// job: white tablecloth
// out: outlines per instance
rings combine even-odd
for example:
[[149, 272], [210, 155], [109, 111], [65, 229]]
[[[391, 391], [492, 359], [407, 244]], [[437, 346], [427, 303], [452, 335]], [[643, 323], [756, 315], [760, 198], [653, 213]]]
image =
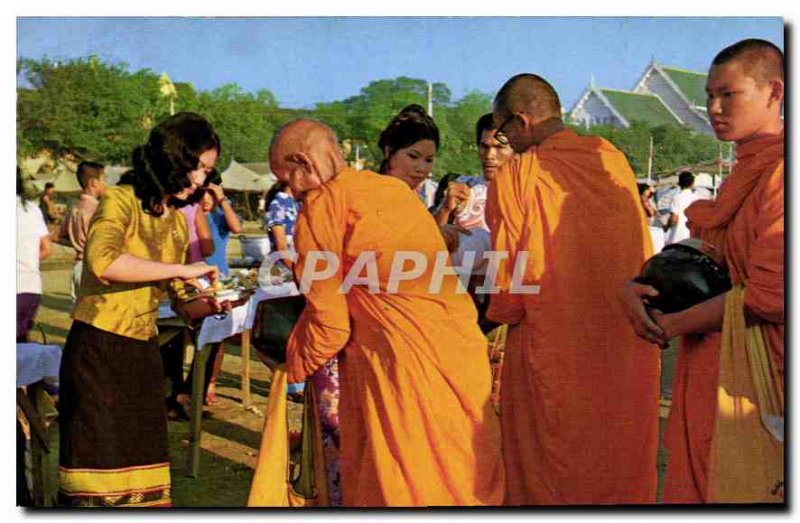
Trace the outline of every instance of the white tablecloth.
[[[226, 316], [208, 316], [203, 321], [197, 339], [196, 346], [197, 350], [203, 350], [205, 345], [219, 342], [253, 327], [258, 304], [264, 300], [300, 295], [297, 286], [292, 282], [268, 287], [258, 287], [255, 292], [246, 303], [234, 308]], [[175, 317], [176, 313], [168, 306], [159, 306], [159, 319]]]

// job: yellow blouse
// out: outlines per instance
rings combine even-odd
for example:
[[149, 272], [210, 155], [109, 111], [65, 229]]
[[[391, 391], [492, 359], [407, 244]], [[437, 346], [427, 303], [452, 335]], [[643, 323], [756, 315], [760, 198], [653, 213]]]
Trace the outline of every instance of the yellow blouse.
[[99, 277], [123, 253], [150, 260], [168, 263], [183, 263], [188, 244], [188, 231], [186, 221], [182, 213], [170, 208], [167, 216], [157, 217], [145, 213], [131, 185], [123, 185], [110, 188], [103, 195], [91, 223], [85, 248], [85, 255], [79, 295], [72, 317], [102, 330], [140, 340], [147, 340], [155, 335], [158, 305], [165, 293], [168, 281], [160, 281], [133, 283], [110, 282]]

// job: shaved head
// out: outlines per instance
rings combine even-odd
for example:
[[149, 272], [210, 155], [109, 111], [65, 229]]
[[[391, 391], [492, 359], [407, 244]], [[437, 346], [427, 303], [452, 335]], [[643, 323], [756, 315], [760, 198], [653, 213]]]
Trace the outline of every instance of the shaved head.
[[313, 119], [301, 118], [286, 123], [275, 132], [270, 143], [269, 154], [270, 167], [279, 180], [287, 182], [295, 193], [300, 194], [310, 189], [317, 187], [334, 176], [346, 163], [339, 148], [337, 137], [331, 128], [323, 122]]
[[771, 43], [764, 40], [748, 39], [727, 47], [716, 56], [709, 70], [706, 86], [707, 96], [707, 111], [713, 128], [718, 139], [743, 144], [758, 138], [783, 132], [782, 108], [785, 89], [783, 66], [783, 53]]
[[497, 94], [494, 100], [494, 106], [505, 114], [510, 114], [517, 111], [528, 113], [536, 119], [561, 118], [561, 106], [559, 98], [554, 88], [543, 78], [535, 74], [523, 73], [513, 77], [506, 82]]
[[327, 146], [339, 147], [335, 132], [326, 124], [318, 120], [302, 118], [290, 121], [281, 126], [274, 134], [271, 141], [269, 150], [270, 162], [281, 159], [299, 151], [308, 152], [316, 147]]
[[783, 52], [775, 45], [768, 41], [759, 39], [747, 39], [736, 43], [722, 50], [713, 60], [712, 67], [719, 66], [733, 62], [737, 62], [741, 64], [746, 74], [754, 79], [760, 86], [768, 82], [774, 80], [784, 81], [784, 59]]
[[503, 136], [515, 153], [522, 153], [534, 145], [540, 144], [550, 136], [564, 129], [560, 101], [554, 88], [543, 78], [535, 74], [523, 73], [510, 78], [497, 93], [493, 105], [493, 123], [497, 131], [494, 137]]

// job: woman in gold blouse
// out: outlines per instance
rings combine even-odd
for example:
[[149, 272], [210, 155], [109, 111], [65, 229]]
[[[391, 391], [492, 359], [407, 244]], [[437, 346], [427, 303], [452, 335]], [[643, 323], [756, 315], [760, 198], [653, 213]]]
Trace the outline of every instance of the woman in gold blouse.
[[124, 175], [117, 186], [107, 190], [92, 221], [86, 244], [82, 281], [62, 359], [60, 375], [60, 437], [59, 502], [66, 506], [163, 506], [171, 504], [163, 371], [156, 339], [157, 306], [170, 281], [192, 282], [204, 274], [216, 282], [217, 268], [203, 263], [183, 264], [188, 243], [187, 220], [175, 209], [202, 185], [213, 168], [220, 151], [220, 140], [209, 123], [196, 113], [178, 113], [154, 127], [147, 142], [133, 151], [133, 169]]

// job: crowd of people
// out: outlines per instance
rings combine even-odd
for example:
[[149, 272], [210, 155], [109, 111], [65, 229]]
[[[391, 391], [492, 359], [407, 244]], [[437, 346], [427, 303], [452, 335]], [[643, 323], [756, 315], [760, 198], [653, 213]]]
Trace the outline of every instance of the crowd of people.
[[[440, 144], [439, 128], [420, 105], [402, 108], [377, 139], [383, 158], [377, 173], [348, 167], [332, 129], [321, 121], [301, 117], [276, 130], [269, 147], [269, 165], [279, 181], [265, 206], [265, 223], [275, 249], [296, 251], [297, 257], [280, 261], [300, 280], [316, 270], [316, 253], [332, 253], [340, 266], [311, 282], [305, 295], [307, 305], [287, 341], [285, 370], [290, 384], [312, 384], [317, 395], [330, 505], [351, 507], [647, 504], [656, 502], [659, 419], [660, 349], [680, 338], [672, 406], [664, 441], [669, 453], [663, 493], [664, 503], [783, 502], [784, 219], [783, 53], [772, 43], [750, 38], [724, 49], [712, 60], [707, 83], [709, 119], [719, 139], [737, 144], [737, 164], [715, 199], [696, 200], [690, 175], [682, 175], [665, 224], [652, 205], [652, 187], [640, 186], [624, 154], [603, 138], [577, 135], [563, 123], [559, 96], [548, 80], [529, 72], [511, 77], [495, 94], [492, 111], [476, 121], [476, 143], [482, 167], [479, 177], [449, 173], [433, 192], [429, 179]], [[163, 293], [226, 274], [226, 238], [242, 229], [213, 168], [223, 145], [207, 119], [194, 113], [178, 113], [153, 128], [147, 143], [133, 151], [133, 167], [115, 187], [104, 187], [100, 164], [83, 164], [77, 172], [84, 191], [65, 228], [76, 251], [75, 304], [60, 373], [60, 502], [66, 506], [163, 506], [171, 504], [162, 363], [154, 336], [157, 304]], [[661, 248], [652, 230], [667, 228], [666, 244], [693, 236], [723, 252], [734, 289], [683, 311], [667, 314], [648, 306], [659, 290], [634, 281], [643, 264]], [[50, 250], [45, 219], [18, 198], [18, 228], [24, 263], [18, 261], [18, 285], [18, 339], [33, 316], [42, 287], [37, 264]], [[503, 374], [492, 377], [487, 332], [505, 329]], [[372, 253], [364, 283], [343, 287], [344, 275], [358, 268], [364, 253]], [[430, 290], [436, 258], [444, 251], [451, 258], [437, 293]], [[779, 395], [779, 408], [741, 387], [754, 381]], [[768, 356], [753, 364], [749, 342], [756, 329]], [[498, 412], [492, 407], [493, 379], [502, 381]], [[730, 326], [733, 315], [743, 316], [741, 329]], [[495, 288], [483, 293], [489, 273]]]

